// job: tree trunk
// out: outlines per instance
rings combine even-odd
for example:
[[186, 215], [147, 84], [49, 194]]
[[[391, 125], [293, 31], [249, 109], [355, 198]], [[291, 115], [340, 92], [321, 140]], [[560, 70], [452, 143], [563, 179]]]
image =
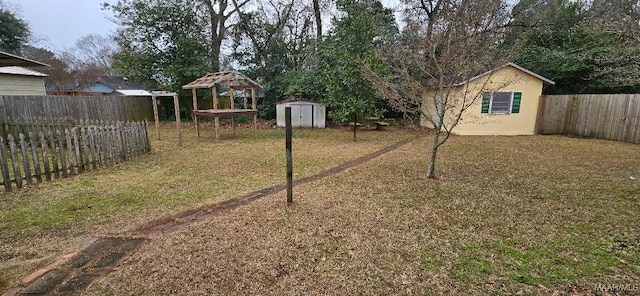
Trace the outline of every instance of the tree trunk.
[[319, 2], [319, 0], [313, 0], [313, 5], [314, 13], [316, 24], [316, 36], [319, 41], [322, 37], [322, 25], [321, 12]]
[[220, 50], [221, 44], [220, 46], [217, 39], [216, 41], [212, 42], [213, 46], [211, 50], [211, 68], [212, 72], [216, 72], [220, 71]]
[[432, 140], [432, 146], [430, 152], [430, 156], [427, 174], [427, 178], [435, 179], [435, 169], [436, 159], [439, 141], [440, 133], [440, 131], [436, 130]]
[[357, 140], [356, 136], [357, 128], [357, 115], [354, 115], [353, 117], [354, 121], [353, 119], [353, 125], [352, 129], [353, 133], [353, 141], [356, 141]]
[[[209, 44], [210, 44], [211, 48], [210, 65], [213, 72], [218, 72], [220, 69], [220, 49], [222, 41], [225, 37], [225, 26], [226, 16], [224, 15], [227, 5], [227, 1], [218, 1], [204, 0], [203, 2], [207, 8], [211, 28]], [[213, 4], [217, 2], [219, 11], [215, 11]]]

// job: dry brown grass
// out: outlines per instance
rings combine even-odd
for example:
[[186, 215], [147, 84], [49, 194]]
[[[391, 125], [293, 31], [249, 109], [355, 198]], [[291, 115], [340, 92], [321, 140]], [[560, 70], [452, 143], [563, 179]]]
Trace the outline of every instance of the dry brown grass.
[[[222, 131], [222, 142], [216, 145], [211, 127], [204, 126], [201, 138], [196, 138], [192, 125], [184, 131], [184, 148], [178, 149], [173, 125], [167, 123], [162, 130], [162, 141], [152, 140], [152, 153], [117, 166], [91, 172], [68, 179], [58, 180], [19, 192], [0, 194], [0, 292], [17, 285], [22, 277], [52, 262], [63, 255], [77, 250], [93, 236], [120, 235], [136, 228], [147, 222], [178, 212], [221, 201], [264, 187], [283, 183], [285, 179], [284, 131], [279, 129], [261, 129], [255, 138], [252, 130], [239, 129], [236, 136], [228, 129]], [[294, 132], [294, 159], [296, 163], [296, 178], [308, 176], [383, 147], [408, 136], [391, 132], [364, 132], [357, 143], [351, 142], [348, 131], [322, 130], [299, 130]]]
[[201, 295], [280, 294], [302, 295], [397, 294], [592, 294], [598, 283], [640, 285], [640, 146], [616, 142], [552, 136], [523, 137], [455, 137], [439, 152], [439, 180], [425, 179], [427, 137], [422, 137], [398, 150], [337, 175], [295, 188], [294, 205], [287, 208], [282, 192], [173, 234], [150, 241], [108, 276], [95, 283], [86, 294], [130, 295], [151, 294], [197, 294]]

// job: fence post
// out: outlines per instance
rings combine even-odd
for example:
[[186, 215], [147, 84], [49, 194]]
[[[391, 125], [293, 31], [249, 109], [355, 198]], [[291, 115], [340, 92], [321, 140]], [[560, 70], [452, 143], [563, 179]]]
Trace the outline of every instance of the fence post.
[[58, 163], [58, 159], [55, 142], [55, 134], [52, 130], [49, 135], [49, 137], [51, 156], [52, 163], [53, 165], [54, 175], [56, 179], [60, 178], [60, 173]]
[[89, 142], [89, 147], [91, 158], [91, 165], [94, 170], [97, 168], [95, 140], [95, 131], [94, 127], [90, 126], [86, 128], [88, 129], [87, 130]]
[[69, 169], [69, 174], [76, 174], [76, 165], [77, 159], [74, 159], [74, 149], [72, 143], [70, 129], [66, 127], [65, 132], [65, 137], [67, 148], [67, 161]]
[[287, 194], [287, 203], [288, 205], [292, 204], [293, 200], [293, 175], [292, 152], [292, 136], [291, 113], [291, 107], [285, 107], [285, 116], [286, 136], [285, 142], [286, 150], [286, 172]]
[[146, 141], [145, 146], [145, 152], [150, 152], [151, 150], [151, 143], [150, 136], [148, 130], [148, 124], [147, 119], [144, 119], [144, 140]]
[[29, 134], [29, 136], [31, 144], [33, 159], [35, 175], [37, 183], [41, 183], [42, 181], [42, 175], [39, 157], [38, 154], [38, 146], [37, 135], [33, 132]]
[[49, 162], [49, 157], [47, 149], [47, 141], [45, 138], [45, 134], [41, 130], [40, 135], [40, 139], [43, 156], [44, 172], [45, 172], [46, 180], [49, 181], [52, 179], [51, 176], [51, 170]]
[[11, 154], [13, 167], [14, 175], [17, 188], [20, 189], [22, 188], [22, 178], [18, 160], [17, 153], [17, 149], [13, 135], [9, 135], [8, 138], [9, 142], [9, 146]]
[[4, 137], [0, 136], [0, 163], [3, 179], [3, 184], [7, 192], [11, 192], [12, 190], [10, 174], [9, 173], [8, 162], [6, 154], [6, 144], [4, 140]]
[[56, 134], [56, 135], [58, 139], [59, 149], [59, 154], [61, 166], [62, 175], [64, 178], [68, 177], [67, 168], [67, 164], [65, 152], [64, 147], [64, 133], [57, 129]]
[[76, 167], [78, 173], [82, 173], [84, 170], [84, 163], [83, 156], [80, 152], [80, 143], [78, 135], [78, 131], [79, 131], [78, 127], [74, 127], [71, 131], [73, 137], [74, 147], [75, 145], [76, 163], [77, 161]]
[[29, 161], [28, 145], [25, 139], [25, 135], [21, 133], [19, 135], [21, 151], [23, 162], [25, 174], [25, 178], [28, 185], [33, 185], [31, 171]]

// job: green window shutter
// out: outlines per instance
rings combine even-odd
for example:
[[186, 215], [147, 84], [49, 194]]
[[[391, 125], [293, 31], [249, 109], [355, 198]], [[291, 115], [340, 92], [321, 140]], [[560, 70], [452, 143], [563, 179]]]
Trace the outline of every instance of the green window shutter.
[[489, 93], [483, 93], [482, 96], [482, 102], [481, 113], [489, 113], [490, 103], [490, 101], [491, 97]]
[[520, 92], [514, 92], [513, 97], [511, 112], [512, 113], [519, 113], [520, 109], [522, 93]]

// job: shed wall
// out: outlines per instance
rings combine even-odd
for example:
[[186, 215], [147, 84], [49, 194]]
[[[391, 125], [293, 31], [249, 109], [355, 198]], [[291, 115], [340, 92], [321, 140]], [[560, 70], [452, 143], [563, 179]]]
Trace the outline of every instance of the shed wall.
[[46, 92], [43, 79], [42, 77], [20, 75], [0, 74], [0, 95], [46, 95]]
[[290, 102], [276, 105], [277, 127], [285, 127], [285, 109], [287, 106], [291, 106], [292, 120], [292, 127], [304, 127], [325, 128], [326, 124], [326, 106], [317, 103], [307, 102]]

